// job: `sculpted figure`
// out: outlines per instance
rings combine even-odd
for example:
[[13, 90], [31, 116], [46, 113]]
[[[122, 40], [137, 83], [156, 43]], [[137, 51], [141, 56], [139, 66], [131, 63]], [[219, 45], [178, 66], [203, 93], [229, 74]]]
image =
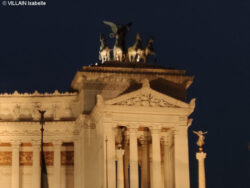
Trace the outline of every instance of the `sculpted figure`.
[[147, 45], [145, 49], [138, 49], [137, 51], [138, 55], [137, 58], [137, 62], [139, 62], [142, 58], [143, 60], [143, 62], [146, 63], [147, 61], [147, 57], [150, 55], [156, 55], [153, 48], [153, 43], [154, 41], [151, 37], [148, 41]]
[[193, 131], [193, 134], [194, 132], [197, 136], [198, 134], [198, 138], [197, 145], [201, 148], [204, 144], [205, 136], [203, 135], [207, 134], [207, 132], [199, 131]]
[[111, 27], [112, 33], [110, 33], [110, 37], [113, 38], [115, 37], [116, 39], [115, 44], [113, 50], [113, 59], [116, 61], [122, 61], [123, 57], [124, 59], [125, 47], [125, 38], [128, 31], [132, 24], [130, 21], [129, 23], [124, 25], [118, 26], [112, 22], [106, 21], [104, 21], [104, 24], [109, 25]]
[[138, 52], [137, 51], [142, 48], [142, 46], [141, 37], [139, 33], [136, 35], [136, 41], [134, 45], [128, 48], [128, 57], [130, 62], [135, 62], [137, 55]]
[[125, 128], [123, 127], [117, 127], [116, 130], [116, 135], [115, 140], [116, 138], [116, 142], [118, 145], [118, 147], [119, 149], [123, 147], [122, 146], [124, 141], [124, 136]]
[[100, 40], [101, 44], [99, 52], [99, 58], [103, 64], [105, 61], [110, 61], [110, 49], [107, 44], [104, 36], [101, 34], [100, 36]]

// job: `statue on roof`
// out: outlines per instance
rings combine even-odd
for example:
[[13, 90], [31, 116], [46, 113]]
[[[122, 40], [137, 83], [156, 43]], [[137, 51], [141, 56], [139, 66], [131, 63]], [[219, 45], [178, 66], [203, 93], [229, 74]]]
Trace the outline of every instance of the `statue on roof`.
[[192, 132], [198, 136], [197, 146], [199, 146], [199, 150], [202, 151], [202, 146], [205, 144], [204, 139], [205, 141], [205, 136], [203, 135], [207, 134], [207, 132], [199, 131], [194, 131]]
[[107, 44], [105, 37], [101, 34], [100, 35], [100, 40], [101, 44], [99, 52], [99, 58], [103, 64], [105, 61], [110, 61], [110, 51], [111, 51]]
[[144, 49], [140, 48], [142, 49], [139, 48], [137, 51], [137, 60], [135, 61], [140, 62], [141, 60], [142, 59], [144, 63], [146, 63], [148, 59], [148, 56], [151, 55], [156, 55], [154, 51], [153, 45], [154, 41], [152, 38], [150, 38], [147, 43], [146, 47]]
[[138, 32], [136, 36], [136, 40], [134, 44], [134, 45], [128, 48], [128, 53], [127, 51], [129, 61], [131, 62], [135, 62], [138, 55], [138, 50], [142, 49], [142, 42], [141, 37], [139, 33]]
[[126, 35], [130, 28], [132, 24], [132, 22], [130, 22], [124, 25], [117, 26], [115, 23], [107, 21], [102, 21], [107, 25], [111, 27], [112, 33], [109, 34], [110, 38], [116, 38], [116, 41], [113, 50], [113, 56], [114, 60], [118, 61], [122, 61], [124, 57], [125, 49], [125, 39]]

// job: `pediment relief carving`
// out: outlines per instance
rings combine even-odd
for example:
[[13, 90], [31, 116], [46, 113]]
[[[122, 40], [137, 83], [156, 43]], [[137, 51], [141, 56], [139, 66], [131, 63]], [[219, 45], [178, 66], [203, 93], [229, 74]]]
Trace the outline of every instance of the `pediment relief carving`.
[[110, 105], [131, 106], [153, 107], [157, 107], [176, 108], [194, 108], [195, 104], [195, 99], [191, 100], [189, 104], [180, 100], [176, 99], [165, 94], [159, 93], [161, 92], [156, 91], [150, 87], [150, 84], [148, 79], [143, 79], [142, 81], [141, 79], [142, 87], [142, 88], [133, 92], [128, 93], [118, 97], [104, 102], [105, 104]]
[[166, 100], [159, 98], [158, 98], [154, 96], [150, 93], [146, 94], [137, 95], [132, 97], [121, 101], [113, 104], [114, 105], [131, 106], [137, 106], [154, 107], [166, 107], [179, 108], [179, 106], [172, 104]]

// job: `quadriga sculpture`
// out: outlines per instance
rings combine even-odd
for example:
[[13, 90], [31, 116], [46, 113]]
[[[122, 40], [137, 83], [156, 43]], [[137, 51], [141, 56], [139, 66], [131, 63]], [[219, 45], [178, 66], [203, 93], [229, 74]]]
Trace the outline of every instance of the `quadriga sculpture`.
[[129, 23], [124, 25], [118, 26], [112, 22], [106, 21], [104, 21], [105, 24], [110, 26], [112, 31], [112, 33], [110, 33], [110, 37], [113, 38], [115, 37], [116, 39], [115, 44], [113, 50], [113, 60], [116, 61], [122, 61], [125, 56], [124, 54], [125, 50], [125, 38], [128, 31], [132, 24], [130, 21]]
[[105, 61], [110, 61], [110, 49], [107, 44], [104, 36], [101, 34], [100, 36], [100, 40], [101, 44], [99, 52], [99, 58], [103, 64]]
[[136, 41], [134, 45], [128, 48], [128, 53], [127, 51], [128, 57], [130, 62], [135, 62], [138, 54], [138, 50], [142, 48], [142, 46], [141, 37], [139, 33], [136, 35]]
[[135, 61], [140, 62], [141, 60], [142, 59], [145, 64], [147, 61], [148, 56], [151, 55], [156, 55], [154, 51], [153, 46], [154, 41], [151, 37], [148, 41], [147, 45], [145, 49], [138, 49], [137, 52], [137, 60]]

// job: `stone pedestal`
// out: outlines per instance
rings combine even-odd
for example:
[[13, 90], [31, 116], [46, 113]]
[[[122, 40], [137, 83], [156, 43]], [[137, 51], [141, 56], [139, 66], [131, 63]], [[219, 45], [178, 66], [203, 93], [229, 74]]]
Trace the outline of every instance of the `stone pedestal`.
[[196, 158], [198, 161], [198, 165], [199, 181], [199, 188], [206, 188], [205, 172], [205, 166], [204, 161], [206, 157], [206, 153], [202, 152], [198, 152], [197, 154], [196, 152]]
[[117, 176], [117, 180], [118, 188], [124, 188], [124, 175], [123, 166], [123, 162], [124, 150], [120, 149], [119, 149], [115, 151], [117, 152], [116, 153], [118, 165]]

